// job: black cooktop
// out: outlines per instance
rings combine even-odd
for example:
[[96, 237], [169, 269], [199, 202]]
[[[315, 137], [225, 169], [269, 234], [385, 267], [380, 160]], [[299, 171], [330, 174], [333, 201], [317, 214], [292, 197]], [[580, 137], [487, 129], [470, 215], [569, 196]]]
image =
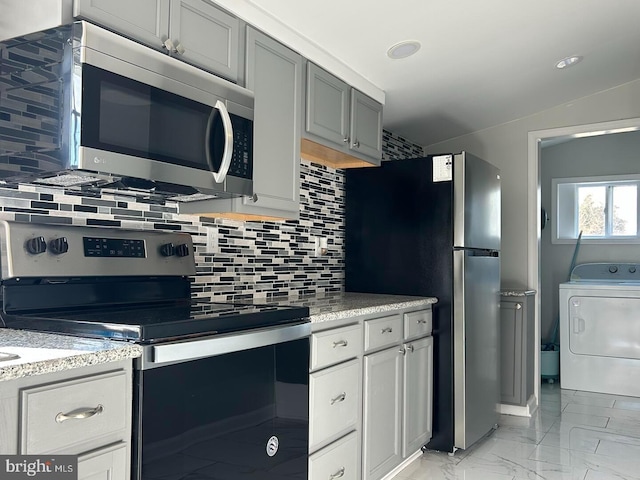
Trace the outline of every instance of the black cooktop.
[[309, 322], [309, 311], [307, 307], [280, 306], [259, 304], [223, 303], [194, 300], [178, 300], [169, 302], [149, 305], [134, 305], [51, 311], [13, 314], [1, 313], [5, 327], [65, 334], [97, 338], [106, 338], [129, 341], [145, 344], [199, 336], [228, 333], [287, 324]]

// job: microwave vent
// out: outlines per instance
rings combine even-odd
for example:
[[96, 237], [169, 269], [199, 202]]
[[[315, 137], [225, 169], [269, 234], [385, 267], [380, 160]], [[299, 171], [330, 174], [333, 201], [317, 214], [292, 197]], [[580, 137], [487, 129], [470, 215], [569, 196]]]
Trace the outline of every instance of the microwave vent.
[[98, 185], [112, 182], [115, 180], [111, 177], [106, 177], [77, 173], [65, 173], [63, 174], [44, 178], [40, 178], [34, 181], [34, 183], [53, 186], [66, 187], [92, 185]]
[[197, 194], [184, 195], [180, 195], [168, 198], [168, 200], [179, 202], [191, 202], [219, 198], [220, 196], [213, 195], [201, 193], [195, 193]]

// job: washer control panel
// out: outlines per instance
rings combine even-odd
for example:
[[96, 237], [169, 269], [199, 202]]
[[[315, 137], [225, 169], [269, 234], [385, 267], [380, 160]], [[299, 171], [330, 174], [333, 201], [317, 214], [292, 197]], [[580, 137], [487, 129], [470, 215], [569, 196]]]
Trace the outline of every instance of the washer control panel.
[[575, 266], [571, 274], [570, 281], [591, 281], [612, 282], [620, 283], [623, 282], [640, 282], [640, 272], [638, 272], [639, 263], [586, 263]]

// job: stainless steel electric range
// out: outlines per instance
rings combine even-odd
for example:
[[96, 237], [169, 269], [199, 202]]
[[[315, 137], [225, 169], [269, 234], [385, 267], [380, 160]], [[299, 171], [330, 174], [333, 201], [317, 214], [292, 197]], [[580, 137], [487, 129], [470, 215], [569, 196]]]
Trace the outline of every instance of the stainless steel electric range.
[[1, 319], [4, 327], [135, 342], [143, 346], [143, 356], [135, 361], [134, 376], [133, 480], [198, 479], [239, 480], [306, 479], [308, 443], [308, 379], [310, 326], [307, 308], [203, 301], [191, 298], [191, 281], [196, 272], [191, 235], [183, 233], [8, 222], [0, 222], [0, 257], [2, 306]]

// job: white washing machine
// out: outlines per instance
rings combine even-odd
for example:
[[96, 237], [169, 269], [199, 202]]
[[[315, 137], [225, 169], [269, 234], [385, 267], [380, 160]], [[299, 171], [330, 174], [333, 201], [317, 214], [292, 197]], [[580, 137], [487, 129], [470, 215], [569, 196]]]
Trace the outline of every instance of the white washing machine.
[[640, 397], [640, 264], [587, 263], [576, 266], [571, 274], [571, 281], [559, 285], [560, 321], [560, 380], [561, 388]]

